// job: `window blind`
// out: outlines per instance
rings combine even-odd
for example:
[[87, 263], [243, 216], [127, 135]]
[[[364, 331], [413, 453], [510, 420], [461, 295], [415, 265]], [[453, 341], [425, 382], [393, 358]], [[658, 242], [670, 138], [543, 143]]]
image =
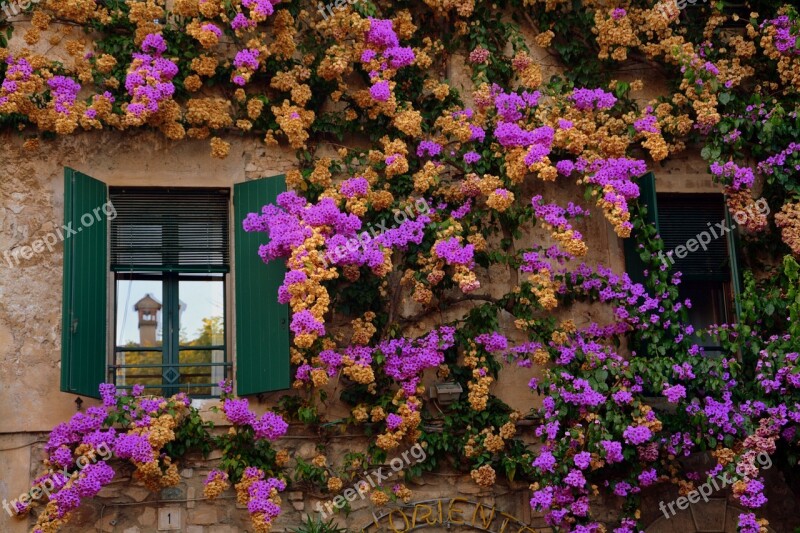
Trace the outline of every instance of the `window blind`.
[[230, 264], [229, 221], [229, 189], [152, 188], [110, 188], [109, 196], [117, 215], [110, 222], [110, 256], [111, 269], [117, 271], [217, 272], [227, 272]]
[[[660, 234], [664, 242], [664, 252], [673, 251], [672, 258], [675, 262], [673, 269], [683, 272], [683, 279], [687, 281], [730, 281], [730, 264], [726, 234], [717, 224], [726, 223], [725, 206], [722, 195], [694, 195], [658, 195], [658, 217]], [[678, 246], [686, 246], [690, 239], [698, 240], [698, 235], [704, 232], [709, 235], [710, 239], [705, 251], [699, 246], [695, 252], [686, 252], [685, 257], [679, 258], [674, 252]]]

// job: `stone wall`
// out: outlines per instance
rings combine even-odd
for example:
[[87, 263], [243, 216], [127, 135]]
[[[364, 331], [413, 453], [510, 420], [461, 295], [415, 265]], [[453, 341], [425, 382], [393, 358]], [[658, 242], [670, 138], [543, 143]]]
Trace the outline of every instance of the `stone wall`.
[[[246, 507], [236, 503], [235, 490], [229, 489], [213, 502], [203, 499], [203, 481], [211, 469], [218, 465], [220, 454], [216, 452], [205, 458], [198, 454], [190, 454], [180, 464], [181, 484], [153, 493], [132, 478], [133, 468], [127, 461], [111, 460], [117, 474], [113, 482], [102, 489], [99, 495], [83, 505], [63, 531], [67, 533], [102, 532], [144, 533], [169, 530], [169, 525], [188, 533], [228, 533], [252, 530]], [[485, 525], [489, 520], [489, 508], [495, 507], [494, 527], [500, 527], [505, 519], [511, 524], [511, 518], [539, 527], [545, 525], [540, 517], [531, 516], [528, 486], [524, 483], [501, 482], [490, 490], [479, 488], [467, 474], [446, 469], [424, 476], [407, 485], [413, 490], [413, 502], [444, 498], [443, 521], [432, 514], [424, 520], [439, 525], [450, 515], [454, 524], [462, 514], [467, 524], [475, 512], [463, 513], [467, 501], [479, 502], [488, 508], [475, 518]], [[385, 529], [390, 522], [398, 530], [409, 529], [404, 524], [403, 514], [410, 523], [414, 518], [413, 504], [404, 509], [402, 502], [379, 508], [373, 507], [368, 497], [362, 498], [348, 489], [353, 485], [347, 485], [337, 494], [319, 494], [301, 484], [292, 484], [282, 495], [282, 513], [273, 528], [274, 532], [290, 531], [309, 516], [322, 516], [319, 511], [336, 495], [350, 495], [350, 513], [332, 515], [339, 524], [358, 531], [376, 523]], [[305, 431], [304, 427], [293, 425], [287, 435], [276, 444], [277, 448], [290, 450], [290, 472], [297, 456], [308, 461], [316, 455], [320, 437]], [[332, 460], [338, 463], [344, 454], [367, 446], [367, 439], [354, 435], [341, 435], [326, 440], [326, 450]], [[31, 478], [38, 474], [44, 453], [40, 444], [34, 448], [30, 471]], [[367, 478], [374, 478], [376, 469], [381, 467], [383, 476], [393, 472], [391, 456], [386, 463], [369, 470]], [[423, 520], [421, 503], [417, 512], [417, 524]], [[399, 471], [385, 482], [390, 485], [398, 479]], [[449, 499], [463, 497], [448, 507]], [[379, 518], [389, 512], [393, 517]]]

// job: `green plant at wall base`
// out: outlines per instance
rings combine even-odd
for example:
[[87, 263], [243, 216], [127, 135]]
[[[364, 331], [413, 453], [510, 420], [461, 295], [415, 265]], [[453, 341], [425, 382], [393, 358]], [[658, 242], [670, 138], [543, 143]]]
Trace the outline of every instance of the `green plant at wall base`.
[[325, 521], [318, 517], [308, 516], [303, 524], [291, 530], [294, 533], [347, 533], [352, 530], [345, 527], [340, 527], [333, 518]]
[[261, 469], [267, 476], [273, 476], [277, 474], [275, 466], [276, 453], [270, 443], [261, 440], [256, 441], [251, 431], [246, 430], [226, 434], [216, 437], [214, 447], [222, 452], [223, 456], [220, 462], [220, 468], [228, 473], [232, 481], [238, 482], [247, 467], [255, 467]]

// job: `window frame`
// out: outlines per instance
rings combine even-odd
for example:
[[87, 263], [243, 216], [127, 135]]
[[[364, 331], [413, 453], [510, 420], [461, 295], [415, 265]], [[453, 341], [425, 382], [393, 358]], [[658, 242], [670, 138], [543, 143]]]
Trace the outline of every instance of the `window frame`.
[[[108, 284], [107, 291], [108, 311], [107, 354], [105, 371], [109, 381], [115, 384], [117, 389], [130, 390], [136, 383], [118, 384], [117, 370], [124, 369], [162, 368], [162, 383], [155, 385], [146, 384], [146, 388], [158, 388], [165, 397], [180, 392], [186, 392], [191, 398], [204, 399], [220, 398], [220, 391], [213, 377], [213, 368], [222, 368], [222, 379], [231, 380], [234, 375], [235, 346], [232, 341], [234, 333], [230, 326], [236, 322], [230, 314], [233, 307], [229, 301], [234, 291], [230, 290], [229, 284], [233, 282], [232, 261], [225, 267], [200, 268], [196, 267], [155, 269], [145, 268], [124, 269], [112, 267], [110, 263], [111, 249], [111, 225], [114, 221], [110, 219], [108, 235]], [[133, 347], [125, 349], [117, 344], [117, 313], [119, 302], [117, 282], [121, 279], [161, 281], [163, 298], [162, 317], [162, 327], [167, 327], [167, 320], [164, 316], [169, 305], [177, 304], [176, 311], [179, 317], [179, 285], [181, 281], [202, 279], [217, 280], [221, 277], [223, 293], [223, 344], [199, 347], [180, 347], [180, 325], [178, 324], [170, 342], [173, 346], [167, 346], [162, 336], [162, 346], [150, 347]], [[110, 187], [119, 193], [127, 190], [137, 192], [147, 189], [227, 190], [228, 215], [225, 229], [228, 233], [228, 250], [231, 261], [235, 252], [234, 234], [231, 222], [233, 214], [233, 189], [229, 187], [144, 187], [123, 185]], [[178, 370], [187, 367], [211, 367], [212, 377], [209, 383], [166, 383], [164, 373], [171, 368]], [[118, 365], [118, 354], [126, 352], [148, 352], [159, 351], [162, 356], [162, 364]], [[180, 352], [190, 350], [222, 350], [223, 360], [219, 363], [180, 363]], [[189, 393], [190, 389], [199, 387], [210, 389], [210, 394]]]
[[[179, 369], [193, 367], [208, 367], [215, 368], [223, 368], [222, 379], [229, 379], [232, 374], [233, 364], [229, 357], [230, 342], [228, 328], [229, 323], [228, 284], [229, 277], [225, 272], [215, 276], [203, 276], [202, 274], [170, 272], [112, 272], [113, 298], [113, 322], [111, 356], [107, 364], [107, 371], [118, 389], [131, 389], [135, 383], [128, 385], [117, 385], [118, 375], [116, 370], [127, 369], [162, 368], [162, 383], [158, 385], [148, 384], [146, 388], [160, 388], [167, 397], [184, 389], [199, 388], [210, 388], [212, 394], [189, 394], [195, 398], [214, 398], [220, 395], [217, 386], [218, 382], [212, 377], [208, 383], [165, 383], [163, 374], [170, 368]], [[145, 347], [127, 347], [117, 344], [118, 309], [120, 295], [117, 289], [117, 281], [127, 279], [132, 281], [139, 280], [161, 281], [164, 303], [162, 307], [162, 327], [173, 327], [173, 332], [167, 343], [162, 338], [161, 346]], [[223, 298], [223, 344], [200, 346], [188, 346], [180, 344], [180, 281], [216, 281], [222, 284]], [[221, 362], [199, 363], [180, 363], [180, 351], [215, 351], [222, 351], [223, 358]], [[161, 352], [162, 364], [118, 364], [120, 353], [135, 353], [138, 352]], [[167, 313], [173, 313], [173, 318], [163, 318]], [[178, 313], [178, 319], [174, 319], [174, 313]]]
[[[251, 213], [260, 213], [264, 205], [276, 203], [279, 195], [287, 190], [284, 174], [230, 182], [227, 187], [218, 180], [200, 176], [196, 180], [199, 188], [223, 190], [227, 195], [226, 214], [217, 224], [227, 229], [228, 242], [224, 250], [229, 260], [224, 283], [226, 334], [225, 340], [228, 377], [233, 380], [239, 396], [291, 390], [289, 306], [265, 295], [277, 294], [285, 278], [286, 264], [275, 260], [266, 265], [256, 252], [269, 239], [262, 234], [245, 232], [241, 221]], [[99, 385], [116, 380], [107, 370], [116, 352], [116, 287], [111, 262], [111, 233], [110, 222], [131, 206], [121, 203], [122, 211], [117, 210], [109, 193], [109, 183], [64, 166], [64, 227], [81, 226], [84, 214], [101, 210], [108, 216], [103, 224], [96, 224], [65, 242], [61, 273], [61, 296], [60, 391], [70, 394], [100, 399]], [[144, 187], [111, 179], [112, 188], [129, 189]]]
[[[716, 300], [717, 309], [723, 315], [717, 323], [728, 323], [735, 322], [738, 318], [736, 282], [735, 278], [738, 274], [736, 266], [738, 262], [736, 257], [737, 251], [731, 239], [731, 235], [736, 229], [724, 234], [725, 240], [725, 249], [727, 253], [724, 274], [720, 275], [710, 274], [695, 274], [682, 272], [681, 285], [685, 287], [687, 283], [712, 285], [706, 291], [706, 298]], [[656, 216], [659, 221], [659, 227], [663, 229], [662, 217], [664, 213], [663, 206], [671, 202], [681, 203], [682, 199], [690, 197], [699, 204], [704, 203], [709, 210], [721, 206], [721, 215], [729, 228], [730, 218], [725, 200], [725, 195], [720, 193], [666, 192], [660, 193], [656, 190], [657, 203], [658, 207]], [[702, 343], [702, 347], [707, 350], [716, 350], [720, 348], [719, 344], [710, 344]], [[717, 221], [710, 217], [718, 215], [714, 213], [709, 215], [709, 221], [714, 225]], [[719, 206], [712, 206], [711, 202], [719, 202]], [[705, 253], [698, 250], [690, 253]], [[676, 268], [675, 262], [669, 268]], [[695, 237], [689, 235], [689, 240]], [[715, 240], [724, 237], [720, 235]], [[667, 251], [675, 250], [665, 250], [665, 256]]]
[[[726, 304], [723, 310], [728, 316], [729, 322], [736, 322], [741, 314], [741, 271], [739, 266], [740, 258], [738, 242], [739, 238], [739, 230], [733, 223], [732, 217], [727, 207], [725, 195], [711, 190], [700, 192], [677, 190], [668, 186], [665, 191], [659, 192], [655, 174], [651, 171], [640, 177], [637, 182], [640, 188], [639, 205], [645, 209], [644, 223], [653, 226], [660, 235], [658, 196], [671, 196], [675, 197], [684, 196], [720, 196], [723, 204], [723, 210], [726, 226], [733, 229], [725, 233], [728, 262], [729, 279], [726, 283], [730, 285], [725, 294]], [[644, 283], [643, 272], [646, 260], [640, 257], [640, 253], [635, 238], [635, 227], [630, 238], [622, 239], [625, 270], [634, 283]], [[710, 343], [698, 342], [707, 351], [718, 351], [719, 345], [711, 345]], [[668, 265], [671, 270], [675, 265]]]

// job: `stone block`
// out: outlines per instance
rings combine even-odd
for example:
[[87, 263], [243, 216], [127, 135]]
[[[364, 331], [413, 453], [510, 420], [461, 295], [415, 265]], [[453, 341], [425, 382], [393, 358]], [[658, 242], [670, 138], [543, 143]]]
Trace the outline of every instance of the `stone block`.
[[137, 520], [141, 526], [148, 528], [154, 528], [156, 524], [156, 520], [157, 518], [155, 509], [151, 507], [146, 507], [138, 517]]
[[122, 494], [130, 498], [136, 502], [141, 502], [145, 500], [151, 493], [148, 489], [141, 487], [135, 486], [131, 486], [122, 491]]
[[164, 500], [181, 500], [185, 498], [185, 493], [182, 487], [168, 487], [161, 490], [159, 499]]
[[672, 516], [668, 519], [663, 516], [647, 528], [648, 533], [667, 533], [688, 532], [695, 531], [695, 526], [691, 516], [691, 513], [686, 510], [677, 513], [675, 516]]
[[238, 530], [234, 527], [230, 525], [224, 524], [216, 524], [218, 525], [213, 525], [208, 529], [208, 533], [238, 533]]
[[306, 442], [301, 444], [296, 454], [302, 458], [307, 459], [315, 456], [317, 451], [316, 448], [316, 444], [312, 442]]
[[112, 513], [105, 514], [102, 518], [97, 520], [93, 526], [96, 530], [101, 531], [105, 533], [113, 533], [115, 529], [114, 529], [117, 522], [117, 512], [110, 512]]
[[188, 512], [188, 523], [198, 525], [211, 525], [215, 524], [219, 521], [218, 517], [217, 508], [211, 505], [204, 505]]
[[186, 479], [191, 478], [194, 474], [194, 472], [192, 468], [184, 468], [186, 469], [182, 469], [180, 473], [181, 477], [182, 477]]
[[720, 498], [711, 499], [707, 502], [701, 502], [690, 506], [694, 520], [697, 533], [713, 533], [724, 529], [727, 504], [727, 500]]
[[103, 498], [115, 498], [119, 496], [121, 487], [117, 486], [105, 486], [101, 488], [98, 494], [98, 497]]
[[477, 485], [470, 479], [469, 481], [462, 481], [457, 484], [457, 489], [460, 494], [468, 494], [473, 495], [482, 493], [485, 490]]
[[204, 533], [205, 528], [203, 526], [195, 525], [190, 525], [186, 527], [186, 533]]

